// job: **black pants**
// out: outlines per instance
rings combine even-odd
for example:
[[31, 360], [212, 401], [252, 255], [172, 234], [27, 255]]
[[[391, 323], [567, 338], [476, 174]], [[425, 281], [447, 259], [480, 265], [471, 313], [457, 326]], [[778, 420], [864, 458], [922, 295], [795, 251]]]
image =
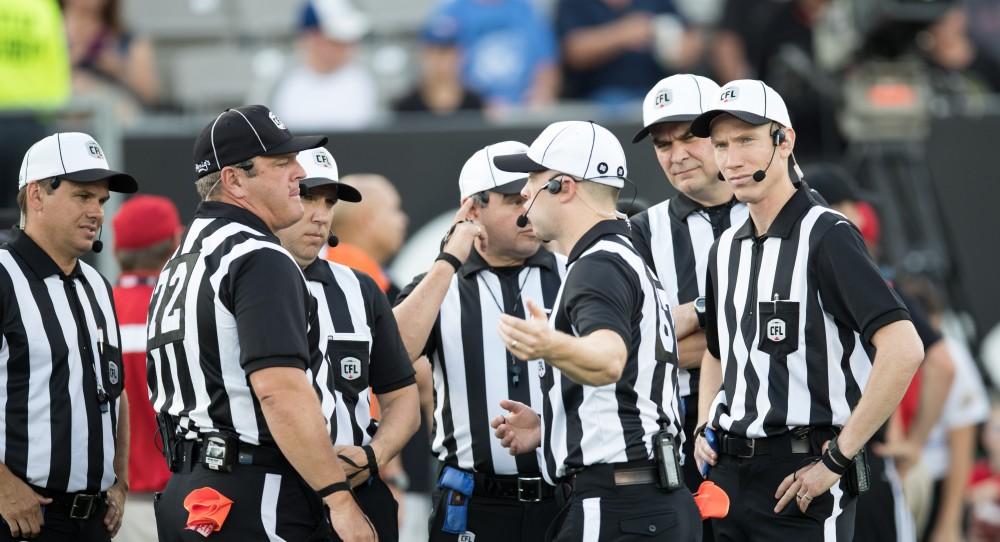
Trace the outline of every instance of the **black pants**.
[[[104, 518], [108, 508], [103, 505], [86, 520], [70, 519], [67, 512], [50, 507], [43, 507], [44, 523], [42, 527], [40, 536], [31, 540], [39, 542], [110, 542], [110, 535], [104, 524]], [[0, 519], [0, 542], [17, 541], [26, 540], [22, 535], [16, 538], [11, 537], [10, 528], [4, 520]]]
[[189, 472], [178, 472], [173, 474], [161, 496], [154, 504], [160, 542], [202, 542], [206, 539], [196, 532], [184, 529], [189, 515], [183, 505], [184, 498], [193, 490], [204, 487], [213, 488], [233, 501], [227, 518], [220, 531], [211, 534], [209, 540], [216, 542], [272, 541], [278, 539], [315, 542], [336, 540], [322, 502], [301, 478], [289, 467], [283, 469], [238, 465], [229, 473], [214, 472], [198, 464]]
[[777, 502], [774, 495], [784, 478], [806, 464], [811, 457], [807, 454], [765, 455], [747, 459], [740, 459], [730, 455], [719, 454], [719, 461], [709, 474], [709, 479], [721, 487], [728, 495], [731, 503], [728, 517], [712, 521], [716, 542], [767, 542], [852, 541], [856, 499], [846, 494], [842, 480], [822, 495], [816, 496], [804, 515], [793, 500], [777, 515], [773, 510]]
[[915, 540], [914, 527], [911, 515], [903, 497], [901, 485], [890, 461], [878, 456], [870, 451], [867, 455], [871, 474], [871, 487], [869, 491], [858, 497], [857, 511], [855, 525], [855, 542], [911, 542]]
[[434, 494], [434, 506], [429, 523], [429, 541], [434, 542], [540, 542], [545, 540], [546, 530], [557, 515], [559, 507], [554, 498], [544, 499], [538, 502], [520, 502], [515, 499], [474, 496], [468, 501], [467, 532], [462, 535], [446, 533], [441, 530], [444, 522], [447, 491], [437, 490]]
[[355, 488], [354, 495], [361, 509], [369, 519], [375, 528], [380, 542], [392, 542], [399, 539], [398, 516], [398, 504], [386, 483], [379, 478], [374, 478]]
[[659, 488], [654, 484], [614, 486], [610, 465], [596, 466], [607, 469], [606, 475], [598, 477], [588, 477], [586, 481], [577, 478], [574, 488], [561, 512], [561, 520], [550, 529], [552, 540], [558, 542], [600, 541], [605, 542], [642, 541], [698, 542], [702, 540], [701, 518], [690, 492], [683, 489], [668, 492]]

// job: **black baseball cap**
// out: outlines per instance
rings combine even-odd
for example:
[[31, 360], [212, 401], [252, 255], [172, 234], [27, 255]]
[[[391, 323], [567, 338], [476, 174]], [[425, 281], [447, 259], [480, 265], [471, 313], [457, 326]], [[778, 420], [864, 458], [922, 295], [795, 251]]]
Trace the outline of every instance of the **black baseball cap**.
[[196, 179], [213, 172], [219, 171], [224, 167], [239, 163], [257, 156], [268, 156], [297, 153], [303, 150], [324, 146], [327, 142], [327, 136], [295, 136], [290, 133], [284, 123], [271, 111], [263, 105], [248, 105], [237, 108], [228, 109], [220, 114], [201, 131], [195, 141], [193, 153]]

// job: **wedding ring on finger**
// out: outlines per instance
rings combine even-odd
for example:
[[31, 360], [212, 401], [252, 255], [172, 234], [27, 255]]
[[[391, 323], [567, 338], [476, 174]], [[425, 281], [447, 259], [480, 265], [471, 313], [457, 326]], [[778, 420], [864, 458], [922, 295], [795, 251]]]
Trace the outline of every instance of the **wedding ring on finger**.
[[513, 340], [511, 343], [511, 347], [514, 348], [516, 348], [518, 344], [518, 342], [517, 340]]

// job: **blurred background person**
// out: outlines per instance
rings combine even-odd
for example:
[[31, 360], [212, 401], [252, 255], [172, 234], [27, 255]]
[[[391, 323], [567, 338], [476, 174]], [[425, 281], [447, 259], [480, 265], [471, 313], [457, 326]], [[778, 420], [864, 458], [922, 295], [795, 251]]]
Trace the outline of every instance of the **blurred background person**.
[[969, 515], [969, 542], [994, 542], [1000, 539], [1000, 400], [994, 396], [989, 418], [982, 432], [981, 443], [985, 454], [974, 466], [967, 491], [967, 498], [971, 508]]
[[[556, 26], [563, 56], [564, 78], [564, 95], [570, 98], [590, 100], [602, 104], [617, 104], [623, 102], [641, 100], [649, 89], [659, 80], [669, 74], [668, 69], [680, 69], [691, 66], [701, 55], [700, 38], [697, 33], [684, 29], [671, 0], [559, 0], [556, 7]], [[664, 66], [657, 48], [668, 50], [672, 66]]]
[[284, 122], [295, 129], [357, 129], [370, 124], [379, 112], [378, 91], [374, 80], [367, 66], [357, 59], [358, 44], [371, 28], [368, 17], [352, 6], [348, 0], [310, 0], [303, 7], [299, 18], [297, 47], [302, 58], [279, 81], [272, 97], [273, 109]]
[[153, 45], [149, 39], [134, 33], [124, 26], [119, 0], [59, 0], [64, 12], [66, 33], [72, 69], [73, 94], [82, 96], [104, 94], [114, 99], [118, 115], [126, 118], [136, 115], [144, 108], [152, 108], [158, 105], [160, 97], [160, 88]]
[[918, 36], [917, 44], [924, 58], [935, 76], [937, 90], [949, 94], [970, 94], [981, 95], [1000, 90], [1000, 67], [995, 58], [983, 52], [969, 31], [969, 9], [960, 5], [950, 9], [936, 22]]
[[125, 367], [125, 387], [130, 398], [129, 407], [130, 452], [129, 457], [129, 495], [121, 528], [115, 539], [125, 542], [145, 542], [157, 539], [153, 493], [162, 491], [171, 474], [158, 445], [157, 424], [148, 391], [146, 376], [146, 318], [150, 301], [159, 273], [177, 247], [183, 230], [176, 207], [171, 200], [160, 196], [140, 195], [131, 198], [120, 207], [112, 222], [114, 234], [114, 254], [121, 271], [113, 293], [122, 339], [122, 356]]
[[420, 75], [415, 87], [411, 92], [396, 102], [393, 109], [398, 112], [428, 112], [437, 115], [446, 115], [461, 111], [478, 111], [484, 108], [484, 99], [464, 85], [461, 75], [461, 53], [458, 43], [458, 27], [450, 22], [427, 24], [420, 34]]
[[483, 97], [491, 107], [500, 108], [507, 106], [539, 106], [553, 104], [557, 96], [559, 83], [557, 46], [550, 23], [530, 0], [440, 0], [433, 10], [427, 22], [428, 33], [435, 35], [453, 35], [461, 56], [462, 79], [465, 85]]

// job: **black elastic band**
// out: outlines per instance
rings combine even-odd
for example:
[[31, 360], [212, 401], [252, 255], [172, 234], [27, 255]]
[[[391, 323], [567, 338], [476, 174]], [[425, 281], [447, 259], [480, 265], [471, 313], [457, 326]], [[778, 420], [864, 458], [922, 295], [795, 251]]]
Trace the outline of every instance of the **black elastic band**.
[[451, 265], [456, 273], [458, 272], [462, 265], [462, 262], [455, 256], [449, 253], [442, 251], [435, 259], [435, 261], [443, 261]]
[[821, 460], [826, 467], [832, 472], [836, 474], [841, 476], [846, 473], [848, 469], [848, 465], [842, 465], [836, 462], [833, 458], [831, 454], [829, 448], [822, 456]]
[[350, 491], [351, 489], [350, 484], [346, 481], [341, 481], [329, 485], [316, 491], [316, 493], [321, 500], [337, 492], [344, 491]]
[[846, 468], [852, 461], [852, 459], [845, 456], [839, 448], [839, 444], [836, 437], [835, 437], [829, 441], [828, 451], [832, 458], [838, 465], [842, 465]]
[[370, 472], [370, 476], [374, 478], [378, 477], [379, 468], [375, 454], [373, 448], [369, 445], [363, 445], [362, 448], [366, 454], [368, 465], [367, 463], [367, 467]]

